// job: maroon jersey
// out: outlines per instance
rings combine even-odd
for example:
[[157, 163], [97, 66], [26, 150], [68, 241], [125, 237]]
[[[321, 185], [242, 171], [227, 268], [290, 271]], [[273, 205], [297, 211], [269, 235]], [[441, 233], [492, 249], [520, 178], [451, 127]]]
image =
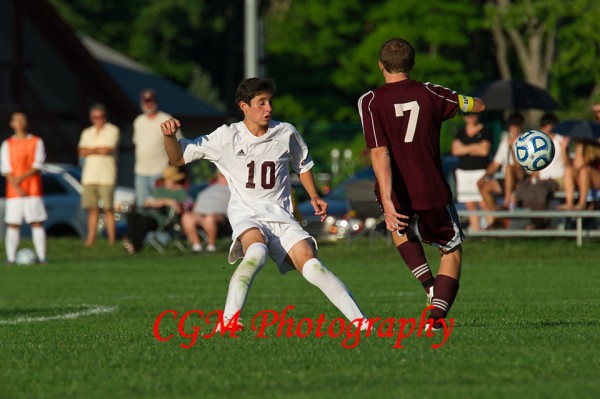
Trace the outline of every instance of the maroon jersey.
[[[429, 83], [422, 83], [408, 79], [399, 82], [388, 83], [361, 96], [358, 103], [367, 148], [388, 147], [390, 152], [392, 173], [393, 201], [399, 210], [420, 210], [431, 209], [449, 204], [453, 195], [443, 175], [440, 151], [440, 131], [442, 122], [454, 116], [459, 108], [458, 94], [452, 90]], [[378, 195], [378, 188], [376, 183], [376, 192]]]

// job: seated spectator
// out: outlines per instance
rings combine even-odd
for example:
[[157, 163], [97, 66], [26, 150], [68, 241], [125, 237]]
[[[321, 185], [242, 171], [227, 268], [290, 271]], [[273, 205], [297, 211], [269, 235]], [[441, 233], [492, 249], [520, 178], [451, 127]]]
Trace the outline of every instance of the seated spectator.
[[[555, 147], [555, 155], [551, 163], [545, 168], [540, 171], [532, 172], [526, 176], [524, 180], [518, 184], [516, 194], [517, 203], [522, 207], [534, 210], [545, 210], [549, 209], [550, 201], [554, 194], [558, 190], [564, 190], [564, 177], [569, 164], [569, 158], [567, 153], [568, 137], [553, 133], [552, 129], [559, 121], [555, 115], [551, 114], [546, 114], [541, 118], [540, 125], [540, 130], [551, 137]], [[546, 228], [549, 224], [549, 219], [535, 219], [524, 228], [528, 230]]]
[[[523, 168], [516, 162], [513, 145], [518, 137], [523, 132], [524, 120], [522, 115], [518, 114], [514, 114], [509, 117], [507, 131], [502, 138], [492, 162], [487, 166], [485, 174], [478, 180], [477, 184], [483, 199], [483, 204], [486, 210], [496, 210], [495, 195], [503, 195], [502, 209], [510, 209], [515, 201], [513, 194], [516, 187], [517, 183], [523, 179], [525, 175]], [[498, 227], [499, 225], [493, 216], [486, 217], [488, 228]], [[494, 178], [495, 174], [499, 171], [503, 173], [503, 178]]]
[[[472, 211], [477, 210], [477, 204], [483, 201], [482, 197], [477, 185], [478, 180], [486, 173], [486, 169], [491, 148], [492, 136], [492, 132], [486, 128], [479, 122], [477, 113], [468, 113], [463, 116], [465, 123], [465, 127], [458, 131], [452, 143], [452, 155], [458, 156], [458, 164], [455, 173], [456, 180], [457, 202], [465, 204], [467, 210]], [[479, 216], [469, 216], [469, 230], [475, 231], [480, 230], [480, 220]], [[485, 205], [481, 204], [483, 210]]]
[[216, 176], [216, 181], [200, 192], [197, 197], [192, 211], [186, 212], [182, 215], [181, 220], [182, 228], [191, 244], [193, 253], [201, 253], [203, 249], [197, 229], [200, 228], [206, 233], [207, 239], [206, 251], [210, 253], [216, 252], [216, 244], [219, 227], [223, 225], [227, 220], [227, 208], [230, 197], [230, 191], [225, 177], [218, 170]]
[[185, 181], [185, 174], [174, 166], [169, 166], [163, 171], [162, 185], [155, 189], [151, 196], [145, 199], [142, 209], [127, 215], [127, 238], [125, 238], [123, 244], [126, 251], [130, 254], [134, 254], [143, 248], [145, 236], [150, 232], [158, 229], [164, 226], [169, 219], [169, 215], [174, 212], [178, 215], [182, 213], [183, 208], [183, 204], [188, 198], [187, 191], [182, 183]]
[[[589, 189], [600, 190], [600, 143], [574, 140], [575, 144], [574, 155], [572, 165], [566, 169], [564, 181], [565, 203], [559, 209], [572, 210], [582, 210], [588, 208], [587, 199]], [[577, 203], [575, 205], [575, 189], [577, 188], [579, 195]]]

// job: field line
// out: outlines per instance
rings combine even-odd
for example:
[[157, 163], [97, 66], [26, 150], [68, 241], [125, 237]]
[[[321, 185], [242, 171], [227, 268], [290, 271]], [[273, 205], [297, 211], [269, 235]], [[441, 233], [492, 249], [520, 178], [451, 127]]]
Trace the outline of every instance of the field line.
[[13, 319], [4, 320], [0, 320], [0, 325], [12, 325], [25, 323], [40, 322], [59, 320], [65, 320], [76, 319], [82, 317], [107, 313], [111, 313], [117, 310], [117, 306], [99, 306], [83, 305], [89, 308], [84, 310], [51, 316], [42, 316], [34, 317], [24, 316]]

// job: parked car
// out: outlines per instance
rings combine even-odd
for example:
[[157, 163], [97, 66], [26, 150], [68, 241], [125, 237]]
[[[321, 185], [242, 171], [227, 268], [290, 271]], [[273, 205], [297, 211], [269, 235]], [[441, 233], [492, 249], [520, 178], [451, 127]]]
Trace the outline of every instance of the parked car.
[[[76, 166], [70, 165], [48, 163], [43, 166], [42, 173], [42, 182], [44, 194], [44, 203], [49, 218], [44, 222], [44, 228], [49, 236], [76, 236], [80, 238], [85, 238], [87, 231], [87, 217], [85, 212], [81, 207], [81, 199], [82, 187], [80, 182], [81, 172]], [[118, 211], [134, 203], [134, 190], [126, 187], [117, 187], [115, 194], [115, 207]], [[4, 239], [6, 228], [4, 220], [6, 199], [5, 194], [5, 177], [0, 175], [0, 240]], [[22, 235], [26, 237], [31, 235], [30, 227], [25, 223], [22, 228]], [[125, 222], [120, 212], [116, 212], [115, 216], [118, 227]]]
[[[374, 170], [369, 166], [345, 180], [341, 183], [327, 195], [323, 197], [328, 203], [328, 215], [325, 221], [321, 222], [319, 217], [315, 216], [310, 201], [305, 201], [298, 204], [298, 208], [302, 218], [301, 223], [304, 229], [320, 241], [328, 241], [333, 242], [360, 232], [365, 228], [376, 228], [385, 233], [385, 225], [380, 225], [376, 217], [359, 217], [353, 215], [347, 190], [351, 186], [361, 186], [365, 192], [362, 198], [375, 197], [373, 190], [375, 178]], [[452, 190], [454, 186], [454, 172], [457, 162], [457, 157], [445, 156], [442, 159], [442, 167], [447, 180]], [[377, 204], [372, 204], [370, 215], [375, 215]], [[379, 224], [376, 226], [372, 223]]]
[[[358, 172], [353, 176], [344, 181], [323, 198], [328, 204], [327, 212], [328, 216], [322, 223], [319, 216], [314, 215], [314, 210], [309, 200], [302, 202], [298, 204], [298, 209], [302, 217], [301, 224], [306, 231], [320, 241], [326, 241], [333, 242], [348, 237], [352, 234], [359, 232], [364, 226], [364, 222], [371, 223], [372, 221], [361, 220], [350, 214], [351, 208], [349, 199], [346, 190], [350, 186], [356, 182], [363, 181], [369, 182], [371, 187], [373, 187], [375, 176], [372, 167], [368, 167]], [[373, 201], [375, 197], [373, 193]]]

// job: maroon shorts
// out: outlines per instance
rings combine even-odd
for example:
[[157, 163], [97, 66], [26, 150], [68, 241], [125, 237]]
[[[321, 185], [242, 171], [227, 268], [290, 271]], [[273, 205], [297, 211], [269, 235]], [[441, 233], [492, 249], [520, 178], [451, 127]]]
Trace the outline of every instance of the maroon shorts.
[[440, 249], [447, 250], [451, 250], [462, 243], [464, 239], [464, 235], [462, 231], [458, 215], [453, 203], [447, 204], [449, 205], [428, 210], [403, 210], [397, 212], [411, 217], [411, 221], [416, 233], [420, 236], [422, 241]]

